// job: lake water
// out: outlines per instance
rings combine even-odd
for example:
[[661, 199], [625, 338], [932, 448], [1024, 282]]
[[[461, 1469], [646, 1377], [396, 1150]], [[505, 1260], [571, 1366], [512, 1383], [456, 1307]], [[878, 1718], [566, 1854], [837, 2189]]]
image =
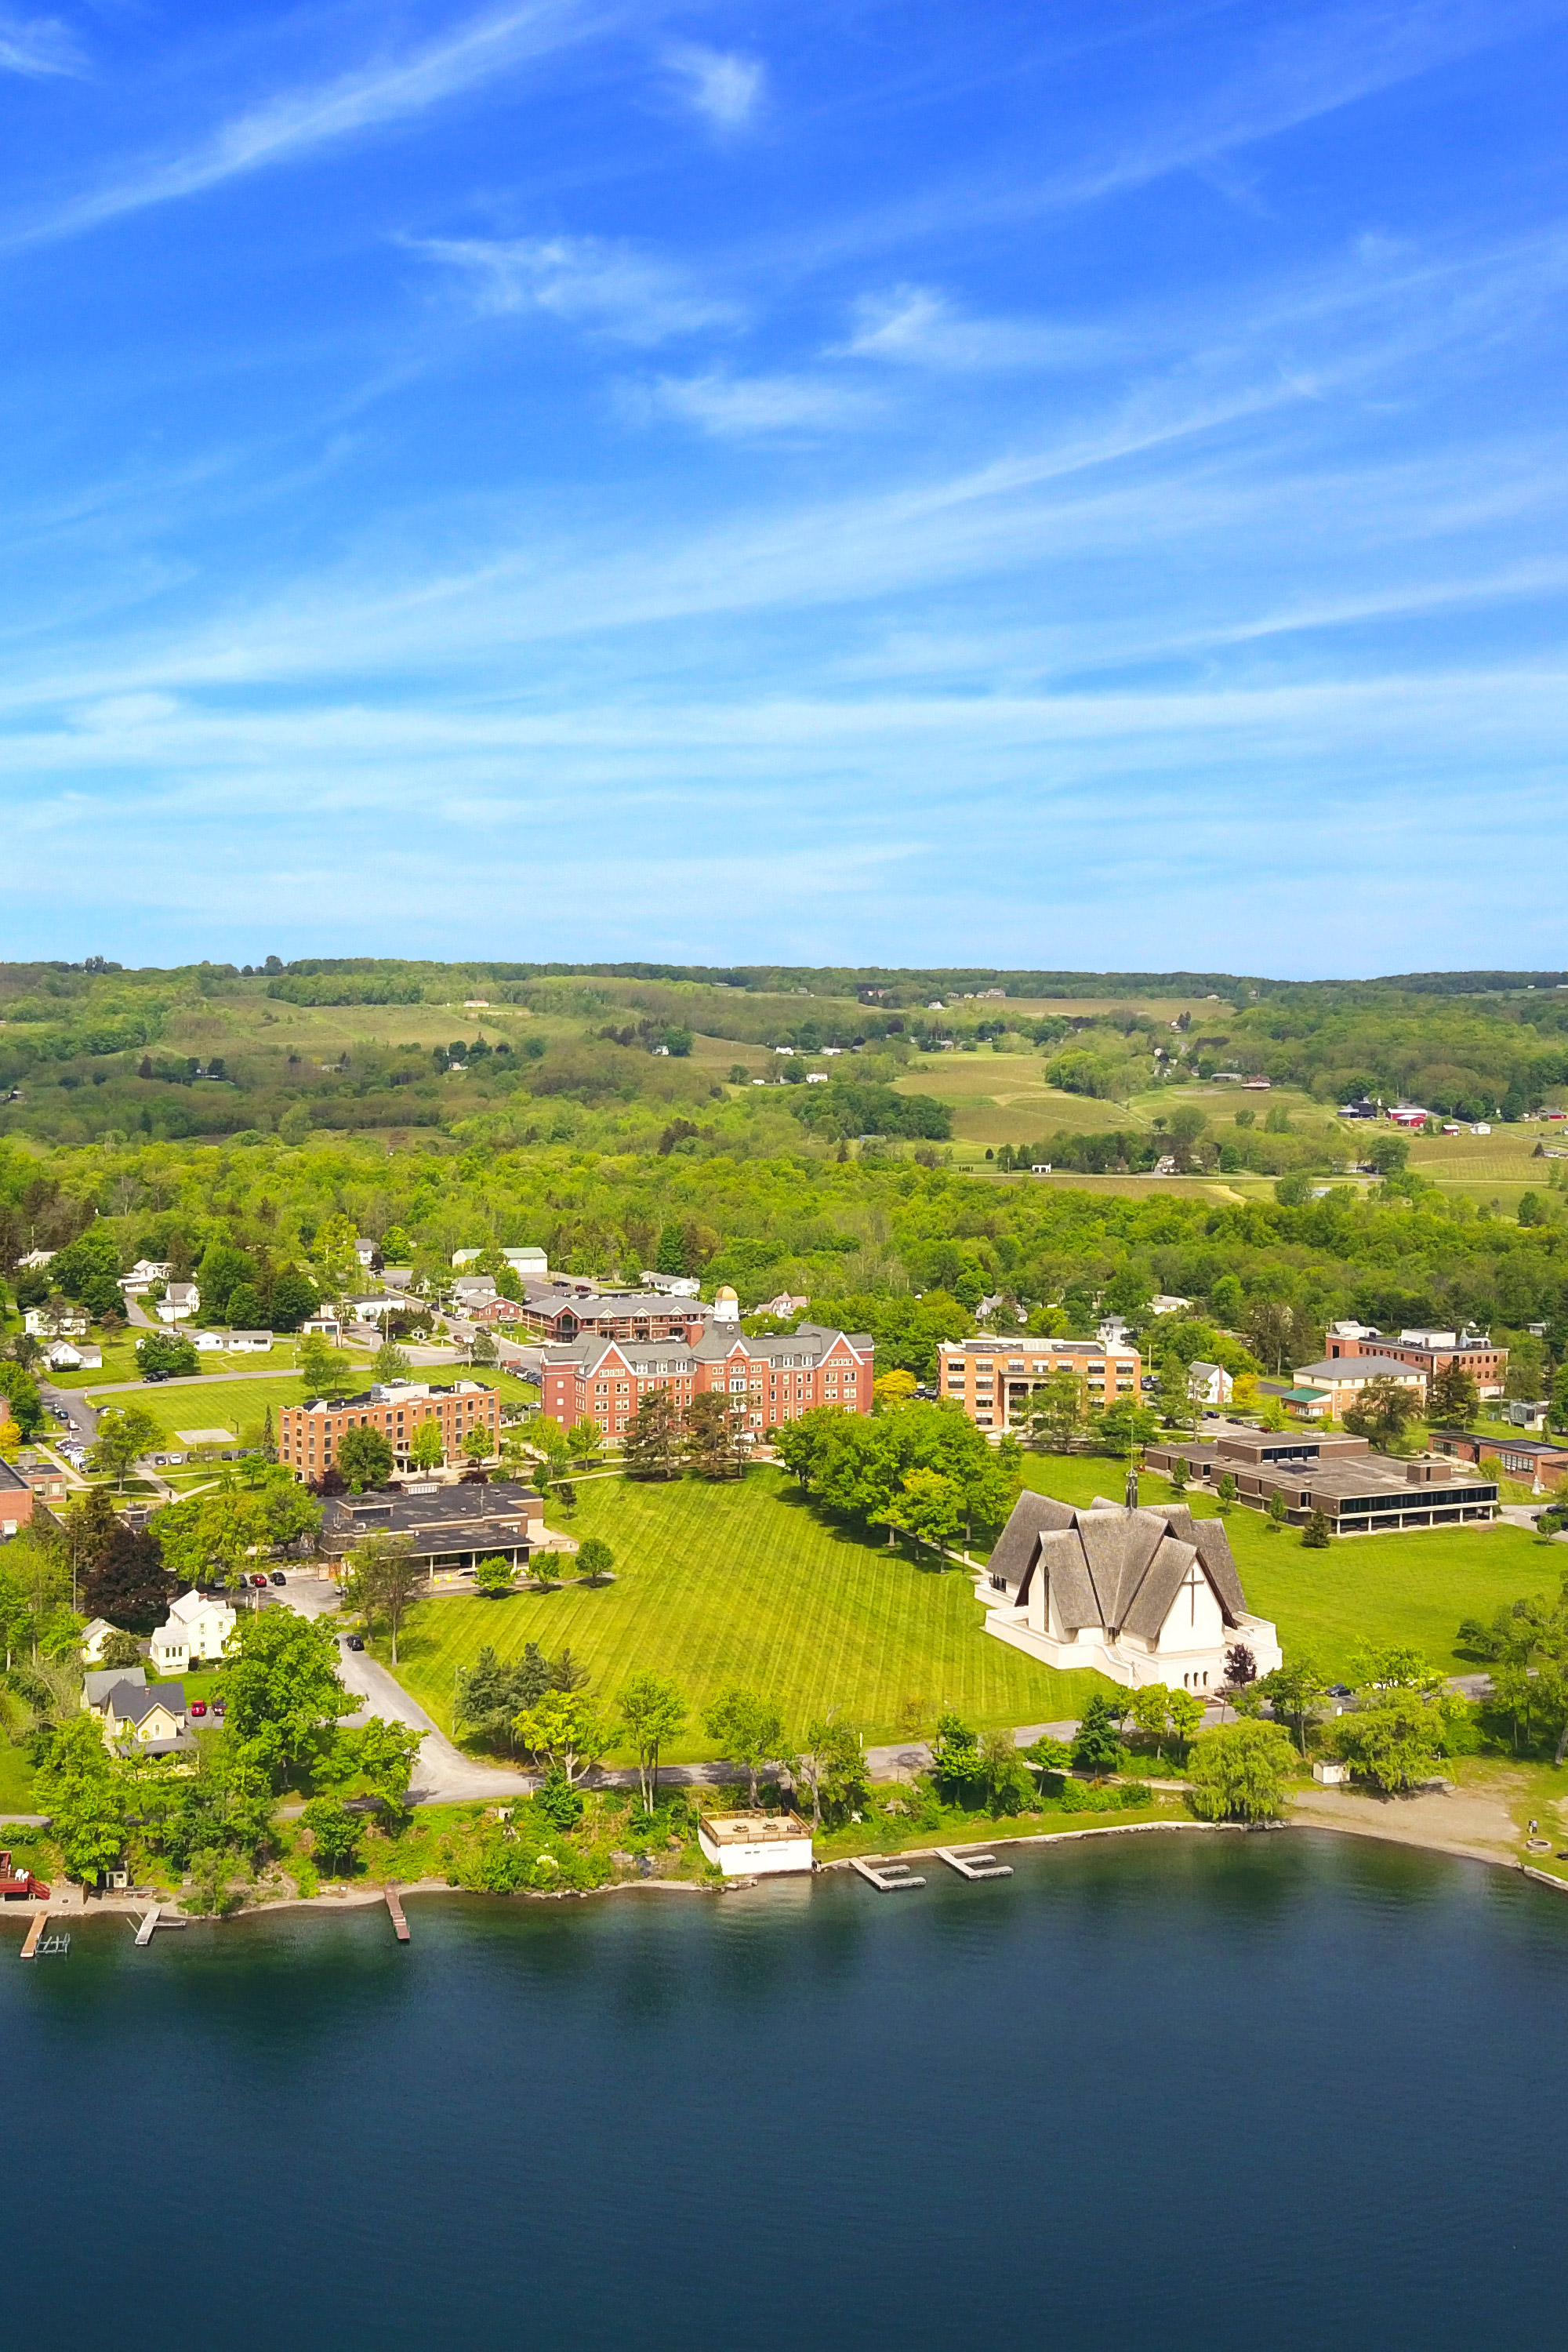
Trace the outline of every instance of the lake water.
[[1012, 1881], [968, 1885], [935, 1864], [923, 1892], [885, 1897], [845, 1875], [709, 1900], [643, 1893], [581, 1905], [411, 1899], [412, 1947], [396, 1947], [384, 1909], [193, 1928], [137, 1952], [122, 1921], [77, 1930], [68, 1957], [19, 1967], [16, 1936], [0, 1942], [7, 2335], [64, 2352], [127, 2336], [250, 2347], [700, 2352], [888, 2345], [907, 2352], [1376, 2347], [1385, 2352], [1561, 2342], [1564, 2171], [1568, 2171], [1568, 1902], [1514, 1876], [1394, 1848], [1299, 1834], [1093, 1841], [1023, 1859]]

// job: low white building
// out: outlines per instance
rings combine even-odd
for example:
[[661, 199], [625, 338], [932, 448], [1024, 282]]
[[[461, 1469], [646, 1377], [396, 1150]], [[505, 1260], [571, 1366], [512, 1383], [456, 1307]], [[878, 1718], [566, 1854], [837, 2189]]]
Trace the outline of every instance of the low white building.
[[56, 1253], [37, 1248], [27, 1253], [16, 1261], [16, 1272], [29, 1272], [40, 1270], [50, 1264]]
[[193, 1319], [200, 1313], [200, 1291], [194, 1283], [168, 1282], [163, 1296], [156, 1304], [156, 1312], [160, 1320], [170, 1326]]
[[542, 1278], [547, 1277], [549, 1271], [547, 1252], [541, 1246], [504, 1248], [501, 1254], [505, 1263], [520, 1275]]
[[103, 1642], [117, 1629], [102, 1618], [95, 1618], [84, 1628], [80, 1643], [80, 1649], [84, 1666], [90, 1670], [100, 1666]]
[[102, 1350], [99, 1344], [58, 1338], [44, 1349], [44, 1360], [50, 1370], [101, 1370], [103, 1361]]
[[168, 1618], [152, 1635], [151, 1664], [160, 1675], [184, 1671], [199, 1664], [215, 1662], [222, 1656], [226, 1644], [237, 1622], [237, 1611], [226, 1601], [207, 1598], [194, 1591], [179, 1596], [171, 1606]]
[[705, 1859], [728, 1877], [809, 1873], [814, 1867], [813, 1840], [809, 1825], [795, 1816], [737, 1815], [700, 1818], [699, 1843]]
[[222, 1351], [226, 1344], [225, 1336], [214, 1330], [203, 1330], [191, 1335], [192, 1344], [199, 1350], [205, 1352]]
[[480, 1247], [468, 1247], [453, 1252], [451, 1258], [451, 1264], [454, 1269], [458, 1269], [477, 1262], [485, 1253]]
[[231, 1330], [226, 1337], [226, 1345], [230, 1352], [268, 1352], [272, 1349], [274, 1336], [270, 1329], [257, 1330]]
[[1131, 1509], [1100, 1498], [1087, 1511], [1027, 1490], [1020, 1497], [977, 1589], [987, 1608], [985, 1631], [1055, 1668], [1093, 1667], [1124, 1687], [1162, 1684], [1200, 1693], [1218, 1689], [1225, 1681], [1226, 1651], [1245, 1646], [1261, 1676], [1283, 1663], [1275, 1626], [1249, 1613], [1226, 1529], [1220, 1519], [1195, 1519], [1184, 1505]]
[[1234, 1377], [1220, 1365], [1198, 1360], [1189, 1367], [1188, 1391], [1191, 1402], [1210, 1407], [1219, 1407], [1230, 1402], [1234, 1390]]

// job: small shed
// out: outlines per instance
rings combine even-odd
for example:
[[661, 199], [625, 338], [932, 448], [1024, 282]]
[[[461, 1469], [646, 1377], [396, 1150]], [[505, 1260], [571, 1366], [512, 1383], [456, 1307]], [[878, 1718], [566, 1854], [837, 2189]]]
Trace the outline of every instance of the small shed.
[[1331, 1759], [1318, 1759], [1312, 1764], [1313, 1780], [1324, 1786], [1339, 1786], [1347, 1782], [1350, 1777], [1349, 1767], [1342, 1761]]

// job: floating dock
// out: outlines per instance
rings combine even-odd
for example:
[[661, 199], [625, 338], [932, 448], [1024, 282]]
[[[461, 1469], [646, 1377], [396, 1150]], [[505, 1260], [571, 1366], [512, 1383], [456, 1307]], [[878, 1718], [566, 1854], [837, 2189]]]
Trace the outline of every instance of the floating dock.
[[410, 1932], [399, 1896], [395, 1889], [389, 1887], [385, 1891], [385, 1901], [394, 1927], [397, 1940], [404, 1943], [410, 1942]]
[[851, 1867], [879, 1892], [897, 1892], [923, 1886], [925, 1882], [922, 1876], [911, 1874], [908, 1864], [901, 1862], [885, 1862], [879, 1858], [868, 1860], [854, 1857]]
[[938, 1857], [962, 1876], [970, 1880], [995, 1879], [1013, 1874], [1013, 1865], [997, 1864], [992, 1853], [974, 1853], [968, 1856], [962, 1855], [951, 1848], [938, 1848]]
[[38, 1946], [47, 1921], [47, 1911], [40, 1911], [33, 1916], [21, 1949], [20, 1958], [26, 1961], [37, 1958]]

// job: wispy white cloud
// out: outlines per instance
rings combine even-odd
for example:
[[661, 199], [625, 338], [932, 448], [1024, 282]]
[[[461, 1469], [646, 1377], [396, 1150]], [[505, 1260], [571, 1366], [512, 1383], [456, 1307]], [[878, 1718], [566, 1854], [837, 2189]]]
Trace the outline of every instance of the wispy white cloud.
[[746, 126], [757, 111], [764, 89], [764, 68], [760, 61], [699, 45], [686, 44], [667, 52], [667, 62], [678, 78], [686, 100], [715, 128], [731, 133]]
[[416, 240], [415, 249], [460, 273], [479, 312], [490, 315], [541, 312], [633, 344], [650, 345], [700, 330], [733, 324], [742, 315], [737, 303], [704, 289], [684, 269], [626, 244], [585, 237], [561, 236], [550, 238]]
[[615, 0], [527, 0], [527, 4], [480, 16], [421, 48], [286, 92], [233, 118], [180, 153], [145, 160], [129, 173], [68, 201], [44, 217], [0, 232], [0, 250], [56, 240], [131, 214], [194, 195], [233, 179], [305, 156], [418, 114], [519, 65], [587, 41], [620, 20]]
[[58, 19], [49, 17], [22, 17], [0, 10], [0, 69], [30, 78], [76, 75], [83, 71], [85, 63], [82, 48], [73, 30]]
[[1117, 352], [1120, 339], [1100, 326], [1060, 325], [1025, 320], [965, 318], [939, 289], [906, 283], [886, 293], [863, 297], [856, 306], [854, 331], [834, 354], [961, 373], [1026, 368], [1069, 369], [1100, 364]]
[[785, 435], [808, 435], [866, 424], [882, 406], [874, 394], [826, 377], [790, 373], [735, 375], [714, 372], [684, 378], [660, 378], [650, 387], [632, 389], [626, 398], [633, 410], [656, 411], [685, 422], [717, 438], [749, 440]]

